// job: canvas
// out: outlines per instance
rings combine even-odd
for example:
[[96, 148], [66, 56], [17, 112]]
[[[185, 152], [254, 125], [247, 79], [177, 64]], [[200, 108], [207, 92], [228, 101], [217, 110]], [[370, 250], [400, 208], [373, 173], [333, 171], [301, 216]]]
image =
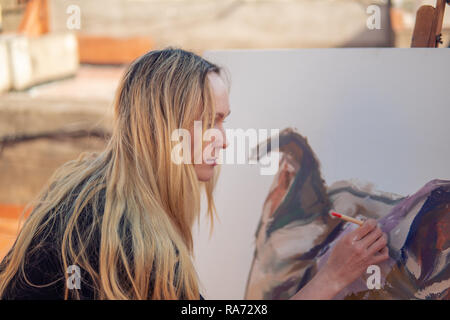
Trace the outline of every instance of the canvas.
[[[333, 211], [361, 219], [370, 218], [377, 219], [382, 230], [388, 234], [390, 256], [389, 260], [379, 265], [381, 272], [381, 289], [368, 289], [367, 279], [370, 274], [364, 275], [339, 293], [336, 299], [450, 299], [450, 181], [438, 180], [430, 181], [411, 196], [405, 196], [378, 191], [369, 183], [362, 184], [355, 180], [339, 181], [327, 187], [321, 175], [319, 161], [305, 138], [293, 129], [288, 128], [281, 132], [279, 138], [279, 151], [282, 155], [279, 168], [264, 204], [262, 215], [256, 233], [255, 252], [245, 294], [245, 299], [286, 299], [293, 295], [312, 279], [325, 262], [335, 243], [346, 233], [359, 226], [331, 217], [329, 213]], [[271, 151], [269, 143], [267, 150]]]

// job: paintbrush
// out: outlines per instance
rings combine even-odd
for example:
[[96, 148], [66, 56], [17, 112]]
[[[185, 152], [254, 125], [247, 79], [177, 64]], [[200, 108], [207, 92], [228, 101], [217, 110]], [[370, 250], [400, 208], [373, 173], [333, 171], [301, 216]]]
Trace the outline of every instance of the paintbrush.
[[359, 225], [360, 227], [363, 223], [363, 221], [357, 219], [341, 214], [334, 212], [332, 212], [331, 215], [342, 219], [346, 221], [354, 223]]

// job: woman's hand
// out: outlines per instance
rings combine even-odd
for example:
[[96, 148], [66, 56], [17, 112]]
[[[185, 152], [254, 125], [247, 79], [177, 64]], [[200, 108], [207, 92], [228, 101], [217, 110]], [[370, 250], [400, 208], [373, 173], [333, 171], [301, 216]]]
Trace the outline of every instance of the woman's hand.
[[333, 297], [348, 285], [354, 281], [365, 272], [370, 265], [377, 264], [388, 259], [387, 237], [377, 225], [376, 220], [370, 219], [364, 222], [362, 226], [342, 237], [337, 243], [332, 250], [326, 264], [312, 280], [291, 299], [329, 299]]
[[333, 282], [336, 287], [342, 289], [354, 281], [365, 272], [370, 265], [377, 264], [388, 259], [389, 255], [387, 244], [387, 235], [382, 232], [375, 220], [369, 219], [364, 222], [362, 226], [347, 234], [340, 239], [334, 247], [325, 266], [321, 271], [327, 273], [329, 280]]

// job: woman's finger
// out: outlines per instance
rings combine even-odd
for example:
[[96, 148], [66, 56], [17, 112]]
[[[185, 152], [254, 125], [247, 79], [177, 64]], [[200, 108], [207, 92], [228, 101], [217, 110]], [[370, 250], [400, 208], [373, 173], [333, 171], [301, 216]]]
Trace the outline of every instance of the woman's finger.
[[381, 236], [370, 246], [369, 246], [368, 250], [370, 255], [374, 254], [386, 247], [388, 242], [387, 239], [388, 241], [387, 235], [381, 232]]
[[375, 254], [372, 259], [371, 264], [376, 264], [380, 263], [389, 259], [389, 251], [388, 247], [384, 247], [380, 252]]
[[372, 246], [379, 238], [383, 236], [383, 233], [380, 228], [377, 227], [369, 233], [363, 238], [360, 241], [361, 245], [365, 248], [368, 248]]
[[369, 220], [364, 221], [363, 225], [354, 231], [354, 239], [353, 237], [352, 241], [358, 241], [362, 239], [363, 238], [374, 229], [376, 228], [377, 224], [376, 220], [372, 219], [367, 219]]

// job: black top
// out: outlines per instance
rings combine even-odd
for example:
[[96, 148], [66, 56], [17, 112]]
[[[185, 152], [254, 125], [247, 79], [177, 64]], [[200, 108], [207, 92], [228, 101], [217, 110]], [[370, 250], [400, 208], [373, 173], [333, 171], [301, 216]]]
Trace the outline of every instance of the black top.
[[[65, 275], [63, 272], [63, 267], [60, 249], [60, 242], [55, 239], [54, 235], [51, 231], [51, 226], [55, 224], [50, 223], [48, 229], [33, 239], [26, 253], [25, 259], [24, 270], [26, 277], [33, 285], [28, 284], [21, 272], [17, 272], [6, 288], [3, 295], [3, 299], [10, 300], [57, 300], [64, 299], [65, 285]], [[95, 291], [93, 287], [93, 281], [87, 272], [80, 268], [80, 276], [81, 281], [79, 290], [80, 298], [89, 300], [96, 299]], [[87, 248], [91, 266], [98, 272], [98, 263], [100, 239], [100, 232], [96, 230], [94, 239], [98, 239]], [[83, 210], [80, 217], [82, 222], [78, 225], [82, 228], [92, 222], [91, 205], [87, 205]], [[104, 199], [104, 190], [101, 196], [103, 203], [100, 205], [99, 212], [103, 212]], [[5, 258], [0, 265], [0, 272], [4, 267]], [[54, 223], [60, 223], [60, 214], [58, 220]], [[71, 294], [69, 289], [69, 299], [72, 299]], [[205, 299], [200, 294], [200, 300]], [[47, 233], [46, 237], [42, 236]]]

